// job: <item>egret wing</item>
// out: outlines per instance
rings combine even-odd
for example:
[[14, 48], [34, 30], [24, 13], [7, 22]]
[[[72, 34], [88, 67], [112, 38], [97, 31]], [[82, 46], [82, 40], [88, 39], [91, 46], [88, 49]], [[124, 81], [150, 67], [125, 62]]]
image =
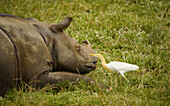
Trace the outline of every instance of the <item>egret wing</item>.
[[112, 66], [112, 63], [109, 63], [104, 65], [108, 66], [106, 67], [109, 68], [111, 70], [116, 72], [119, 73], [116, 69], [116, 68]]
[[120, 70], [122, 74], [123, 73], [130, 71], [138, 70], [140, 68], [136, 65], [133, 65], [128, 63], [115, 61], [113, 61], [109, 63], [109, 66], [116, 71], [120, 73]]
[[[105, 65], [109, 68], [109, 69], [118, 73], [119, 73], [127, 80], [124, 74], [126, 71], [121, 71], [119, 70], [123, 68], [120, 66], [120, 62], [112, 62], [108, 64]], [[121, 64], [122, 66], [122, 63]]]

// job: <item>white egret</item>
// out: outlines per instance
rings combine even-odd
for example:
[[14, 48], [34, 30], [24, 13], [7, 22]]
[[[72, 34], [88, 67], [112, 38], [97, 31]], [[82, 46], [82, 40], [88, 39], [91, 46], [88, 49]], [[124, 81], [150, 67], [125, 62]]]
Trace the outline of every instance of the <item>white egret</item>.
[[100, 54], [89, 54], [99, 58], [101, 60], [102, 64], [103, 67], [107, 70], [111, 72], [114, 71], [121, 74], [126, 80], [127, 80], [124, 74], [125, 73], [129, 71], [130, 71], [138, 70], [139, 68], [137, 65], [133, 65], [128, 63], [123, 62], [113, 61], [107, 64], [106, 63], [104, 57]]

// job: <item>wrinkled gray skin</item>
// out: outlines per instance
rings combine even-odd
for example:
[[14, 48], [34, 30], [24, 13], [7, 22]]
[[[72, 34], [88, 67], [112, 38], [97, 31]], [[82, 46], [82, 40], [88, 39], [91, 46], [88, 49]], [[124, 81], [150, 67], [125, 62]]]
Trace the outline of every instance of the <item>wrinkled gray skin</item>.
[[69, 26], [72, 19], [67, 17], [63, 20], [57, 24], [45, 23], [39, 22], [33, 18], [25, 19], [10, 15], [0, 14], [0, 95], [2, 95], [9, 89], [13, 87], [17, 87], [22, 82], [29, 84], [37, 88], [42, 88], [48, 84], [52, 85], [57, 86], [58, 83], [68, 80], [71, 82], [79, 80], [83, 80], [89, 83], [89, 82], [93, 81], [90, 78], [84, 75], [94, 70], [96, 66], [97, 60], [94, 56], [90, 56], [89, 53], [94, 53], [90, 47], [91, 47], [90, 43], [86, 40], [81, 44], [80, 44], [75, 40], [68, 36], [63, 30]]

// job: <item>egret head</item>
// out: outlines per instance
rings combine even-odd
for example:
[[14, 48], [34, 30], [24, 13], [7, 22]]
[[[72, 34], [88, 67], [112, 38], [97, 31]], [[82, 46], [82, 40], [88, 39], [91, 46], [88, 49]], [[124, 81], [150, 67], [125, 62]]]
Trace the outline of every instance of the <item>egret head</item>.
[[104, 59], [102, 55], [100, 54], [89, 54], [96, 57], [97, 57], [102, 60]]

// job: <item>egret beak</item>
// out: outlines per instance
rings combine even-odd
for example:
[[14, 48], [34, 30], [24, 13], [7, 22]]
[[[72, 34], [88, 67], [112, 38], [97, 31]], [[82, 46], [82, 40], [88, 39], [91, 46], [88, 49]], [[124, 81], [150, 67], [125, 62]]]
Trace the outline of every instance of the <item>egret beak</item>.
[[97, 55], [93, 54], [89, 53], [91, 54], [90, 55], [95, 56]]

